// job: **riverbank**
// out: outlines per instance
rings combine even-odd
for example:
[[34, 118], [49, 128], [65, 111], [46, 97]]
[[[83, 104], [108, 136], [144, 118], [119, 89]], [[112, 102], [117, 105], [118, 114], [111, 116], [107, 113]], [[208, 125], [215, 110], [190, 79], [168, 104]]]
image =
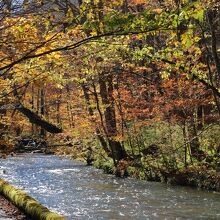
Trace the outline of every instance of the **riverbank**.
[[10, 202], [1, 195], [0, 196], [0, 220], [30, 220], [29, 218], [16, 207]]
[[113, 163], [110, 158], [108, 161], [98, 160], [94, 162], [94, 166], [99, 169], [102, 169], [105, 173], [109, 174], [113, 174], [119, 177], [131, 177], [136, 179], [149, 181], [156, 182], [161, 182], [166, 183], [172, 185], [187, 186], [191, 187], [196, 188], [220, 192], [220, 172], [213, 167], [206, 165], [208, 164], [200, 163], [179, 168], [178, 166], [169, 167], [159, 162], [154, 158], [150, 160], [144, 160], [144, 159], [137, 161], [128, 161], [124, 160], [120, 162], [117, 168], [115, 168]]

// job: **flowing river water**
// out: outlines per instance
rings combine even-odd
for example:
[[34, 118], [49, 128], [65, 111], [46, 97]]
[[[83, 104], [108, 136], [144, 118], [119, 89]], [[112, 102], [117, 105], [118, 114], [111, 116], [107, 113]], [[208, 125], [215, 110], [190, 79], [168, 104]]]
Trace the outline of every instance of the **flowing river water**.
[[140, 181], [132, 179], [119, 179], [109, 175], [103, 174], [101, 170], [86, 166], [81, 162], [70, 160], [67, 158], [60, 158], [56, 156], [35, 154], [25, 154], [8, 158], [4, 160], [0, 160], [0, 170], [5, 170], [6, 173], [1, 172], [0, 177], [5, 179], [29, 193], [33, 197], [53, 211], [57, 212], [65, 216], [70, 220], [77, 219], [81, 220], [96, 219], [100, 220], [109, 219], [122, 219], [126, 220], [147, 219], [166, 219], [170, 220], [175, 219], [220, 219], [220, 194], [206, 191], [198, 190], [186, 187], [176, 187], [154, 182]]

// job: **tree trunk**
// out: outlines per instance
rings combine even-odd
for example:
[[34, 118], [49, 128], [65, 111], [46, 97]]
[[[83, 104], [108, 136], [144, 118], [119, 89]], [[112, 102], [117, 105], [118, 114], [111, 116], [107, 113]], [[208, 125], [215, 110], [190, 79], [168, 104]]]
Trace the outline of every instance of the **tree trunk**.
[[201, 160], [205, 159], [206, 155], [204, 151], [200, 149], [200, 144], [199, 139], [197, 135], [196, 126], [196, 125], [193, 121], [193, 123], [189, 128], [189, 136], [190, 140], [193, 140], [190, 143], [191, 153], [192, 157], [196, 158], [199, 161], [203, 161]]
[[[90, 100], [90, 98], [88, 92], [88, 90], [85, 84], [83, 82], [81, 85], [82, 91], [83, 89], [84, 96], [86, 103], [89, 115], [93, 117], [94, 115], [93, 109], [91, 108], [90, 103], [91, 105]], [[104, 149], [108, 156], [112, 156], [110, 150], [109, 151], [108, 146], [104, 138], [101, 133], [100, 129], [97, 127], [95, 128], [97, 137], [100, 142], [103, 149]]]
[[[40, 113], [43, 117], [45, 114], [45, 93], [44, 89], [41, 89], [40, 92]], [[40, 132], [40, 136], [44, 138], [46, 136], [46, 132], [43, 126], [41, 126]]]
[[[116, 140], [117, 132], [116, 118], [114, 102], [113, 91], [113, 85], [112, 81], [113, 79], [111, 75], [107, 77], [104, 77], [104, 75], [99, 75], [100, 97], [101, 95], [102, 102], [105, 107], [105, 111], [104, 112], [106, 129], [108, 141], [113, 154], [113, 158], [118, 162], [126, 157], [126, 154], [120, 142]], [[107, 85], [106, 80], [108, 83], [108, 88]]]
[[74, 120], [73, 116], [72, 107], [70, 100], [71, 98], [70, 93], [70, 89], [68, 84], [66, 87], [67, 95], [68, 99], [67, 100], [67, 109], [69, 121], [69, 126], [70, 128], [74, 127]]

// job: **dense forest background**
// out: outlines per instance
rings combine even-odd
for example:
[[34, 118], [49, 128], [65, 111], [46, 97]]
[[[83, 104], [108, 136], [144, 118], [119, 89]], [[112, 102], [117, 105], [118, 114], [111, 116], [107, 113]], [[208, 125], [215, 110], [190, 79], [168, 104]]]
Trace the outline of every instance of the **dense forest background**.
[[0, 143], [3, 152], [11, 152], [18, 139], [26, 137], [42, 139], [51, 144], [69, 145], [57, 148], [58, 153], [71, 155], [75, 158], [85, 158], [89, 164], [93, 161], [94, 165], [121, 176], [130, 175], [149, 180], [161, 180], [194, 185], [215, 189], [219, 188], [220, 148], [220, 128], [219, 123], [220, 111], [220, 5], [217, 0], [192, 1], [188, 0], [83, 0], [31, 0], [1, 0], [0, 5]]

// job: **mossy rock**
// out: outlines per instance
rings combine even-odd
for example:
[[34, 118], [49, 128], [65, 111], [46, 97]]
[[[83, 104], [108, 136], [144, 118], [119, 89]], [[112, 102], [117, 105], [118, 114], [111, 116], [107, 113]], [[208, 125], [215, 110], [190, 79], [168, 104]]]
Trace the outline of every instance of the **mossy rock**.
[[21, 209], [24, 213], [32, 219], [35, 220], [65, 220], [65, 218], [57, 214], [50, 211], [44, 206], [31, 197], [26, 193], [21, 190], [18, 189], [10, 184], [4, 180], [0, 179], [0, 194], [7, 198], [10, 201], [16, 206]]

